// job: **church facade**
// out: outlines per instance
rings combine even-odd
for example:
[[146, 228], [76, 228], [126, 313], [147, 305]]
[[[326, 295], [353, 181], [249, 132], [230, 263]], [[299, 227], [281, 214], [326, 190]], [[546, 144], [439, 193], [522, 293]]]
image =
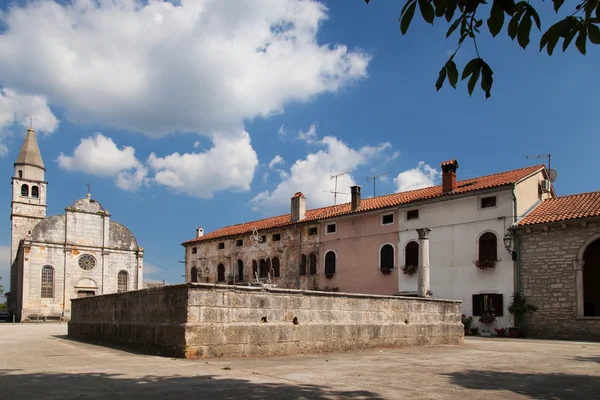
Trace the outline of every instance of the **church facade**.
[[48, 184], [45, 180], [45, 168], [33, 129], [29, 129], [14, 166], [14, 174], [12, 179], [11, 228], [11, 258], [10, 291], [7, 295], [8, 309], [20, 322], [41, 319], [70, 319], [70, 302], [72, 298], [142, 289], [143, 263], [144, 249], [139, 246], [135, 237], [124, 225], [111, 220], [111, 215], [89, 194], [65, 209], [65, 214], [46, 217]]

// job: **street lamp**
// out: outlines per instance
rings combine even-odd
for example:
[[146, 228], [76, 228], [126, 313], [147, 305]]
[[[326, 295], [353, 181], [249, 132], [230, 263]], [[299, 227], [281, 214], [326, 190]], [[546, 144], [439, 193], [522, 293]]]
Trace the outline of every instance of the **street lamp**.
[[516, 260], [516, 251], [512, 250], [513, 246], [513, 237], [510, 233], [506, 233], [503, 239], [504, 245], [507, 251], [511, 254], [513, 262], [514, 261]]

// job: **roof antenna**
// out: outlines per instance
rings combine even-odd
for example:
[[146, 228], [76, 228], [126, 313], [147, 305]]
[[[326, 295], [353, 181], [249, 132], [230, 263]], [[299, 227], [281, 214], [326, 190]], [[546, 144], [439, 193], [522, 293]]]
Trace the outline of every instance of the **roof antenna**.
[[90, 198], [91, 198], [91, 187], [89, 183], [86, 184], [87, 188], [87, 197]]
[[367, 176], [367, 181], [373, 181], [373, 197], [377, 196], [376, 195], [376, 179], [381, 177], [390, 173], [392, 171], [389, 171], [384, 173], [368, 177]]
[[336, 205], [337, 198], [337, 194], [343, 192], [337, 192], [337, 187], [338, 177], [343, 175], [348, 174], [353, 171], [348, 171], [346, 172], [345, 172], [333, 175], [330, 176], [330, 179], [335, 179], [335, 183], [334, 190], [332, 193], [334, 194], [334, 205]]
[[552, 169], [551, 168], [551, 154], [541, 154], [543, 155], [530, 156], [526, 156], [526, 159], [534, 159], [547, 158], [548, 160], [548, 168], [547, 166], [548, 171], [548, 175], [551, 182], [555, 181], [557, 177], [557, 171]]
[[30, 117], [30, 129], [33, 129], [33, 117]]

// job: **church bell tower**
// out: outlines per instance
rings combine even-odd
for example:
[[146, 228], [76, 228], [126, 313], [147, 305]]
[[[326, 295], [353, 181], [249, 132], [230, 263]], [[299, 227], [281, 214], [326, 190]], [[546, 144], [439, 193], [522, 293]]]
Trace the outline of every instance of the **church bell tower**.
[[12, 179], [11, 228], [11, 266], [15, 261], [20, 240], [30, 238], [33, 228], [46, 217], [46, 202], [47, 183], [44, 179], [45, 168], [33, 128], [29, 128], [27, 132], [14, 166], [14, 173]]

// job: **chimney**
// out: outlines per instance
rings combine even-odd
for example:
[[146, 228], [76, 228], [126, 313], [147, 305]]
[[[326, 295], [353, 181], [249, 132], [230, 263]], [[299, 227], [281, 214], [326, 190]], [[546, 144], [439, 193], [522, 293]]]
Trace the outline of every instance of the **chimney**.
[[458, 163], [456, 159], [454, 159], [441, 163], [442, 175], [442, 183], [443, 193], [451, 192], [456, 189], [457, 185], [456, 180], [456, 170], [458, 167]]
[[361, 205], [361, 187], [357, 185], [351, 187], [351, 210], [354, 211], [360, 209]]
[[204, 229], [202, 227], [198, 227], [196, 230], [196, 237], [202, 237], [204, 234]]
[[291, 221], [296, 222], [305, 218], [306, 210], [306, 199], [302, 192], [297, 192], [291, 199]]

